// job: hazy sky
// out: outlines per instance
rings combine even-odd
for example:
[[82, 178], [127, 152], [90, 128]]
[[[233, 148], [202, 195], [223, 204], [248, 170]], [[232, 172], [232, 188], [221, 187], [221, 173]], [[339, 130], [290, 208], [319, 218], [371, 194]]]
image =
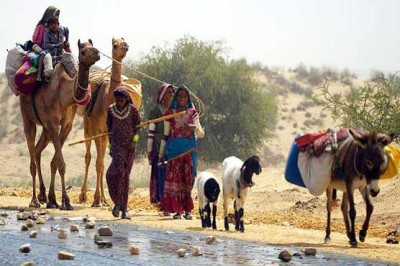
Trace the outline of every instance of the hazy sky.
[[[327, 66], [338, 69], [348, 67], [360, 75], [368, 75], [372, 69], [393, 72], [400, 70], [400, 0], [277, 0], [273, 1], [263, 0], [143, 0], [139, 1], [133, 0], [67, 0], [61, 1], [35, 0], [0, 0], [0, 72], [4, 72], [6, 53], [6, 49], [11, 48], [15, 42], [23, 42], [31, 38], [34, 29], [47, 6], [54, 5], [61, 10], [60, 23], [69, 27], [73, 51], [77, 51], [76, 43], [78, 39], [85, 40], [91, 38], [98, 49], [111, 55], [111, 37], [124, 37], [131, 47], [127, 57], [136, 58], [141, 54], [146, 53], [154, 46], [163, 46], [166, 42], [173, 44], [176, 39], [189, 35], [201, 40], [223, 40], [230, 49], [230, 58], [244, 57], [250, 62], [260, 62], [264, 65], [273, 66], [294, 67], [302, 62], [309, 66]], [[109, 66], [110, 60], [102, 58], [100, 66]]]

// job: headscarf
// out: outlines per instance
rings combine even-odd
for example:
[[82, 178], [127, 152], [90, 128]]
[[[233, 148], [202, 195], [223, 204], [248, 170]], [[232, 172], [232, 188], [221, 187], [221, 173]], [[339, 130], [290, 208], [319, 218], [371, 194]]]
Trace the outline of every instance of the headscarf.
[[177, 101], [177, 96], [179, 92], [179, 91], [183, 90], [187, 92], [188, 96], [188, 100], [185, 107], [188, 108], [194, 108], [194, 106], [191, 100], [190, 92], [188, 88], [184, 85], [180, 85], [177, 90], [175, 92], [172, 101], [170, 105], [170, 108], [176, 109], [179, 105]]
[[119, 86], [115, 88], [113, 93], [114, 95], [114, 97], [121, 96], [127, 98], [127, 101], [132, 104], [132, 101], [127, 89], [125, 86]]
[[173, 86], [172, 85], [165, 82], [163, 82], [158, 88], [156, 96], [157, 103], [161, 103], [165, 94], [170, 87], [173, 88]]
[[54, 14], [60, 9], [58, 9], [54, 6], [49, 6], [45, 11], [40, 21], [38, 22], [37, 26], [41, 24], [43, 24], [43, 25], [47, 23], [48, 19], [53, 16], [54, 16]]

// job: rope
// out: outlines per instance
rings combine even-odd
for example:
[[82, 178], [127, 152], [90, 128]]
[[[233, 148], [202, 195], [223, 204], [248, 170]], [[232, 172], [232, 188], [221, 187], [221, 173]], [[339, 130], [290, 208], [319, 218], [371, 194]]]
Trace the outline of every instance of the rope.
[[[100, 51], [99, 52], [99, 53], [113, 61], [114, 63], [119, 64], [141, 75], [159, 83], [163, 83], [164, 82], [160, 80], [144, 73], [131, 67], [120, 62], [116, 60], [104, 53]], [[195, 99], [198, 104], [198, 110], [199, 116], [200, 118], [204, 116], [205, 110], [205, 106], [203, 101], [194, 93], [190, 90], [190, 92], [191, 96]], [[172, 85], [176, 90], [178, 87], [172, 84]], [[109, 68], [108, 66], [106, 69]]]

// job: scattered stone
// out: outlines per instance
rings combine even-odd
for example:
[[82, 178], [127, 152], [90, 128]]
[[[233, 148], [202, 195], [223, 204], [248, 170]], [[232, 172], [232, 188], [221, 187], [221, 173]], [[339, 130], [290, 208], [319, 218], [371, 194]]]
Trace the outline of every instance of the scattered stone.
[[76, 224], [74, 224], [70, 226], [70, 231], [73, 232], [78, 232], [79, 230], [79, 226]]
[[29, 253], [31, 250], [31, 245], [28, 243], [21, 245], [19, 249], [20, 252], [25, 253]]
[[47, 214], [48, 213], [44, 210], [40, 210], [42, 211], [39, 211], [39, 215], [43, 215], [42, 216]]
[[85, 229], [93, 229], [95, 226], [95, 222], [93, 221], [88, 221], [85, 226]]
[[17, 214], [17, 220], [27, 220], [30, 216], [31, 215], [25, 212], [21, 212]]
[[5, 218], [9, 216], [9, 214], [5, 212], [4, 212], [0, 214], [1, 217], [5, 217]]
[[289, 262], [292, 258], [292, 254], [288, 251], [287, 250], [283, 250], [282, 253], [281, 251], [278, 257], [281, 261], [285, 262]]
[[87, 214], [83, 219], [84, 224], [85, 223], [88, 222], [89, 218], [89, 217]]
[[32, 219], [28, 219], [26, 222], [26, 226], [29, 227], [33, 227], [34, 223], [33, 225], [33, 220]]
[[45, 220], [46, 221], [44, 217], [38, 217], [37, 221], [36, 219], [36, 224], [45, 224]]
[[295, 253], [293, 253], [292, 256], [301, 257], [301, 254], [297, 252]]
[[64, 229], [60, 229], [58, 234], [58, 238], [61, 239], [66, 239], [67, 238], [67, 234], [65, 230]]
[[36, 210], [35, 210], [30, 213], [29, 218], [33, 220], [37, 220], [37, 219], [39, 216], [39, 212]]
[[282, 226], [288, 227], [292, 225], [288, 222], [286, 221], [285, 221], [282, 223]]
[[317, 251], [315, 248], [306, 248], [301, 251], [307, 256], [315, 256]]
[[177, 250], [177, 255], [180, 257], [184, 257], [186, 253], [186, 249], [181, 248]]
[[209, 244], [213, 244], [215, 242], [216, 238], [213, 236], [207, 236], [206, 239], [206, 243]]
[[102, 238], [97, 234], [95, 234], [94, 237], [94, 242], [96, 243], [100, 241], [101, 241], [105, 240]]
[[203, 255], [201, 247], [197, 246], [193, 246], [191, 249], [191, 252], [193, 256], [199, 256]]
[[37, 231], [31, 231], [29, 235], [30, 238], [36, 238], [36, 237], [38, 233]]
[[130, 245], [129, 249], [130, 253], [130, 254], [134, 255], [138, 255], [139, 253], [139, 247], [135, 245]]
[[0, 219], [0, 225], [5, 225], [6, 223], [7, 222], [3, 219]]
[[101, 241], [97, 241], [96, 244], [97, 244], [99, 248], [111, 248], [113, 245], [111, 241], [107, 240], [99, 240]]
[[28, 231], [28, 227], [26, 225], [22, 225], [21, 227], [21, 231]]
[[21, 206], [19, 206], [18, 209], [19, 212], [24, 212], [25, 208]]
[[35, 262], [33, 261], [27, 261], [29, 262], [25, 262], [20, 265], [22, 266], [35, 266]]
[[398, 230], [393, 230], [395, 231], [390, 231], [388, 234], [387, 238], [386, 243], [391, 244], [399, 244], [399, 235], [397, 231]]
[[58, 255], [58, 259], [61, 260], [74, 260], [75, 256], [74, 254], [69, 252], [63, 251], [59, 251]]
[[112, 236], [113, 234], [112, 230], [107, 226], [101, 226], [98, 230], [99, 237], [100, 236]]

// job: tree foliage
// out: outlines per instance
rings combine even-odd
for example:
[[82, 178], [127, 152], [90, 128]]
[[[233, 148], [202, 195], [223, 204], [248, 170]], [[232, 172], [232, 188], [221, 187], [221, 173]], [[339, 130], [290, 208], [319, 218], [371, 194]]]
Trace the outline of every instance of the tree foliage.
[[[172, 48], [155, 47], [137, 63], [130, 63], [132, 67], [148, 75], [177, 86], [183, 83], [205, 103], [205, 111], [200, 121], [205, 130], [205, 138], [199, 141], [199, 154], [201, 159], [205, 161], [220, 161], [225, 157], [233, 155], [244, 158], [255, 153], [263, 146], [266, 139], [276, 124], [277, 108], [274, 94], [263, 87], [254, 79], [257, 66], [250, 66], [244, 59], [238, 60], [226, 60], [226, 50], [221, 42], [203, 42], [191, 37], [184, 37], [176, 42]], [[155, 102], [155, 95], [159, 82], [140, 76], [135, 76], [142, 82], [143, 106], [144, 117], [146, 117]], [[139, 153], [145, 151], [145, 141], [140, 142]], [[134, 76], [133, 72], [126, 70], [125, 75]], [[147, 129], [142, 133], [142, 139], [146, 139]]]
[[333, 93], [329, 90], [329, 83], [324, 84], [316, 98], [321, 101], [322, 105], [331, 112], [332, 118], [336, 121], [340, 121], [340, 125], [344, 127], [357, 127], [387, 133], [400, 133], [400, 109], [398, 108], [400, 97], [400, 84], [399, 79], [395, 76], [386, 77], [382, 75], [378, 82], [366, 82], [364, 86], [358, 87], [351, 86], [349, 92], [345, 94]]

